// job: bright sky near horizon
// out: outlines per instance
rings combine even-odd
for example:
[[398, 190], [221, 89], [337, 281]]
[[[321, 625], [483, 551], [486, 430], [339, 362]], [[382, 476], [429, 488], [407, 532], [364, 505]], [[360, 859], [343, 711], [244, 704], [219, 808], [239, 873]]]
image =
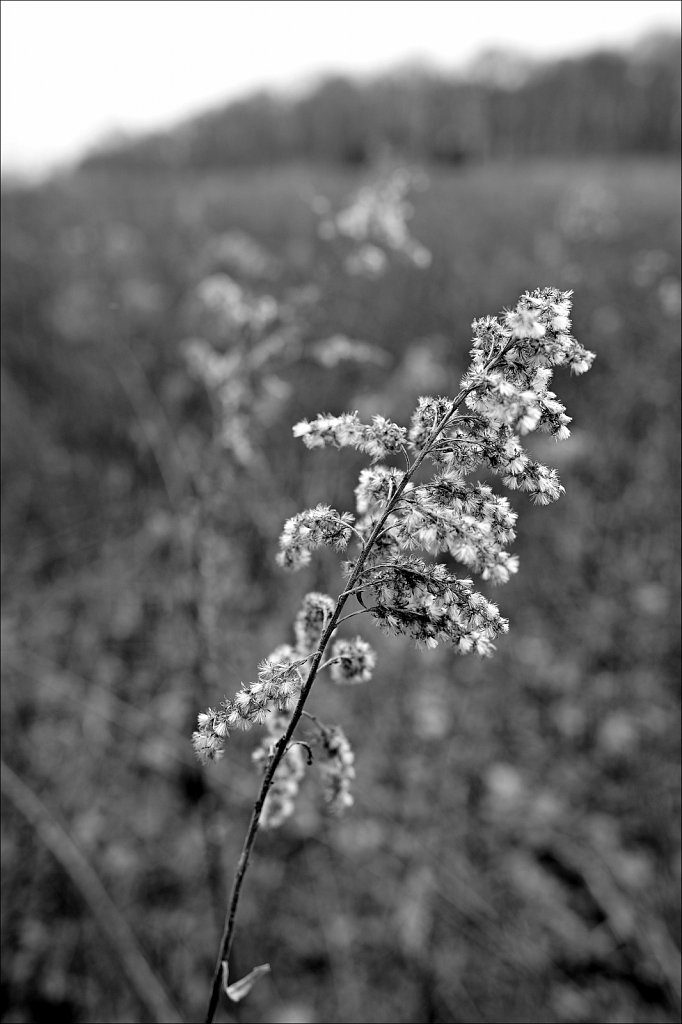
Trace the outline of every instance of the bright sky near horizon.
[[459, 69], [484, 49], [502, 47], [539, 57], [568, 55], [602, 46], [625, 47], [650, 30], [680, 30], [680, 3], [675, 0], [472, 0], [195, 0], [2, 0], [2, 165], [4, 170], [39, 170], [69, 159], [115, 130], [134, 132], [163, 126], [261, 87], [293, 88], [331, 70], [362, 75], [412, 60], [422, 60], [449, 71]]

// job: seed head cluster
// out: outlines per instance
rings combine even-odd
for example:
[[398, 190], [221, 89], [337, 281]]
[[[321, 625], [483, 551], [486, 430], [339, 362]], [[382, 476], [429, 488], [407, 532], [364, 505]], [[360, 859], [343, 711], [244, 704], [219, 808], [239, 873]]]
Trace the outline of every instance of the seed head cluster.
[[410, 191], [423, 183], [418, 177], [402, 168], [360, 189], [347, 206], [333, 215], [326, 200], [317, 201], [316, 206], [322, 217], [319, 224], [319, 236], [326, 240], [344, 240], [349, 247], [344, 262], [344, 270], [352, 276], [363, 276], [371, 279], [382, 276], [390, 266], [389, 254], [397, 254], [405, 261], [418, 268], [426, 268], [431, 264], [432, 254], [426, 247], [414, 238], [409, 229], [413, 208], [407, 197]]
[[325, 545], [333, 547], [337, 550], [343, 550], [349, 543], [352, 533], [351, 529], [353, 518], [349, 513], [340, 514], [327, 505], [319, 504], [315, 508], [299, 513], [287, 521], [280, 539], [280, 551], [276, 559], [283, 568], [294, 570], [302, 568], [310, 562], [312, 551]]

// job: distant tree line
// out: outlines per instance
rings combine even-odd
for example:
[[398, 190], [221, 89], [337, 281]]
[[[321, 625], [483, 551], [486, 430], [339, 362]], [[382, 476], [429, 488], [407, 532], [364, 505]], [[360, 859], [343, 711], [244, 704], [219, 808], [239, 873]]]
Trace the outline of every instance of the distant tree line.
[[631, 153], [674, 153], [680, 150], [680, 37], [659, 35], [645, 39], [629, 52], [603, 51], [550, 63], [537, 63], [503, 52], [487, 52], [463, 75], [456, 77], [420, 68], [404, 68], [366, 82], [329, 76], [308, 93], [295, 98], [261, 92], [192, 119], [171, 130], [135, 139], [110, 140], [85, 157], [85, 166], [204, 168], [265, 165], [297, 160], [320, 161], [350, 165], [367, 163], [385, 151], [428, 162], [460, 163], [465, 161], [538, 155], [550, 156]]

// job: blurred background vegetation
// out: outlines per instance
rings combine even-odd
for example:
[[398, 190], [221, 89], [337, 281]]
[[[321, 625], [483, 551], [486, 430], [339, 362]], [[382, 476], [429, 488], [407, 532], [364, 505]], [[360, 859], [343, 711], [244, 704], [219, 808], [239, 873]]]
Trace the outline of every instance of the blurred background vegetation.
[[[203, 771], [193, 760], [190, 737], [198, 711], [254, 676], [257, 661], [291, 637], [291, 619], [308, 589], [339, 590], [333, 557], [291, 579], [273, 564], [279, 530], [286, 517], [321, 500], [349, 510], [360, 462], [349, 454], [307, 452], [289, 429], [300, 417], [355, 408], [407, 421], [419, 394], [453, 393], [467, 364], [470, 320], [513, 304], [523, 290], [549, 284], [574, 291], [574, 334], [599, 357], [586, 379], [556, 378], [575, 430], [563, 445], [532, 439], [533, 450], [559, 469], [567, 493], [557, 505], [535, 510], [518, 494], [520, 574], [494, 596], [512, 623], [493, 660], [457, 659], [446, 649], [423, 653], [367, 629], [380, 661], [373, 683], [350, 691], [318, 685], [311, 710], [343, 727], [357, 751], [356, 806], [340, 821], [325, 818], [314, 785], [305, 786], [297, 815], [281, 831], [260, 836], [243, 898], [232, 977], [267, 959], [274, 971], [227, 1020], [262, 1022], [674, 1022], [680, 1014], [679, 670], [679, 40], [657, 37], [628, 54], [601, 53], [545, 67], [494, 54], [457, 82], [411, 68], [363, 85], [337, 77], [295, 102], [259, 95], [152, 137], [102, 145], [77, 167], [37, 186], [6, 180], [2, 192], [3, 747], [2, 1021], [164, 1021], [164, 989], [185, 1020], [202, 1019], [225, 899], [258, 783], [249, 759], [254, 737], [235, 736], [224, 762]], [[337, 211], [385, 166], [419, 165], [410, 230], [433, 256], [420, 270], [398, 255], [354, 271], [340, 246], [319, 236], [321, 196]], [[191, 340], [203, 342], [230, 364], [222, 440], [214, 402], [186, 362]], [[232, 321], [220, 299], [229, 278], [273, 312], [271, 329], [256, 340]]]

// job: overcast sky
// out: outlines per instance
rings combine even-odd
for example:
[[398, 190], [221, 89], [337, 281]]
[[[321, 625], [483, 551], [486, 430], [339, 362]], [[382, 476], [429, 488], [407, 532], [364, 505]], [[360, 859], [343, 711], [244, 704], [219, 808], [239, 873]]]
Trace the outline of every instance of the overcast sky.
[[602, 45], [626, 46], [651, 29], [680, 29], [680, 5], [676, 0], [534, 0], [530, 2], [443, 0], [302, 0], [210, 0], [2, 0], [2, 162], [4, 170], [35, 170], [69, 159], [103, 136], [115, 130], [138, 131], [163, 125], [259, 87], [295, 87], [328, 70], [362, 74], [414, 59], [424, 59], [444, 69], [458, 69], [486, 47], [506, 47], [538, 56], [572, 54]]

